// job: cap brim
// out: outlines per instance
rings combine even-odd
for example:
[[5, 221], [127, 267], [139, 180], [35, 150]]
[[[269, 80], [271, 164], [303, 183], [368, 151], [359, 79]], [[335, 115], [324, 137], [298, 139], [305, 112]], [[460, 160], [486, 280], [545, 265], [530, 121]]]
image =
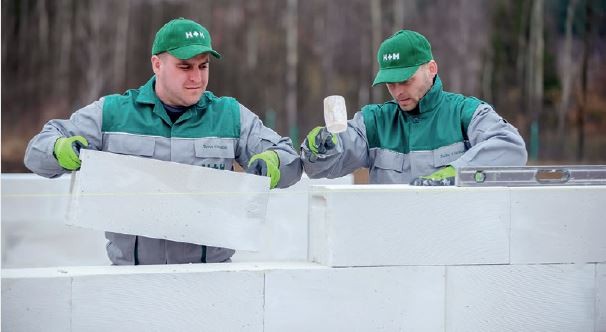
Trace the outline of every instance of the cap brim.
[[415, 66], [402, 68], [387, 68], [379, 70], [372, 85], [375, 86], [379, 84], [386, 83], [396, 83], [405, 81], [409, 79], [416, 72], [420, 65]]
[[209, 47], [201, 45], [189, 45], [186, 46], [166, 51], [170, 54], [179, 59], [184, 60], [192, 58], [200, 54], [205, 53], [210, 53], [219, 60], [223, 56]]

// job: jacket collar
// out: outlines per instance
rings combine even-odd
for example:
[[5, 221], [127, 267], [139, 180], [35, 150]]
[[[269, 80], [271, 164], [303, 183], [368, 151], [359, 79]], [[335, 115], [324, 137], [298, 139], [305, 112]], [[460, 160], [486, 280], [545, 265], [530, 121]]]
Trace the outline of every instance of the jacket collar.
[[136, 99], [136, 103], [151, 104], [155, 104], [159, 102], [159, 99], [155, 93], [155, 89], [154, 91], [156, 77], [154, 74], [148, 81], [148, 82], [139, 89], [139, 94]]
[[437, 108], [441, 104], [443, 97], [443, 88], [441, 80], [437, 74], [434, 80], [432, 87], [428, 91], [425, 96], [421, 99], [418, 106], [420, 113], [430, 112]]

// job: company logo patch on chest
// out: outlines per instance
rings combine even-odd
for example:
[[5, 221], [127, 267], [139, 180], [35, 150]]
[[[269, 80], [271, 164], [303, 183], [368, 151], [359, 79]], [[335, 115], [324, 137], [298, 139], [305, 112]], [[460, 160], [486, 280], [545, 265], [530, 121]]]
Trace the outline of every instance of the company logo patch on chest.
[[195, 144], [196, 156], [206, 158], [234, 158], [234, 145], [232, 139], [212, 138], [204, 138], [196, 140]]
[[202, 145], [204, 149], [214, 149], [227, 150], [228, 148], [227, 144], [222, 145], [214, 144], [215, 145], [208, 144], [204, 144]]
[[439, 154], [439, 158], [444, 158], [457, 157], [461, 155], [466, 151], [463, 150], [457, 150], [459, 151], [454, 151], [444, 152]]
[[441, 147], [433, 151], [434, 159], [434, 166], [439, 167], [437, 166], [447, 165], [462, 156], [466, 152], [465, 146], [463, 142], [458, 142], [447, 146]]

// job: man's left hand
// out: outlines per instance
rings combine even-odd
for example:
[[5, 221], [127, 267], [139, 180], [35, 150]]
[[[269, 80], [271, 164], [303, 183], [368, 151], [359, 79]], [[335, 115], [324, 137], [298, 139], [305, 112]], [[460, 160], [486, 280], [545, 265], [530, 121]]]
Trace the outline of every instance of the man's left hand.
[[456, 172], [455, 168], [451, 166], [447, 166], [427, 176], [418, 177], [411, 181], [410, 185], [421, 186], [447, 186], [454, 185], [455, 181]]
[[270, 190], [276, 187], [280, 179], [280, 172], [279, 168], [280, 164], [279, 158], [277, 152], [272, 150], [268, 150], [261, 153], [254, 155], [250, 160], [248, 164], [247, 173], [265, 176], [269, 176], [271, 180], [270, 185]]

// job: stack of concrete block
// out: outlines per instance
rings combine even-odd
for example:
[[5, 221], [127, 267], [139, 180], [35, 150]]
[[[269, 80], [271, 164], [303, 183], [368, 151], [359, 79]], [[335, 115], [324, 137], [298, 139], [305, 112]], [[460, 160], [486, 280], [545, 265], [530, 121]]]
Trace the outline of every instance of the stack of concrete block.
[[[119, 267], [76, 267], [5, 270], [2, 277], [2, 329], [9, 331], [31, 331], [36, 330], [63, 331], [152, 330], [207, 331], [307, 331], [311, 330], [327, 331], [353, 326], [353, 330], [370, 331], [382, 327], [386, 330], [443, 330], [444, 307], [441, 303], [444, 292], [444, 267], [408, 267], [333, 269], [311, 263], [284, 263], [248, 263]], [[434, 289], [433, 284], [442, 285]]]
[[2, 328], [8, 330], [57, 330], [88, 331], [116, 329], [152, 330], [313, 331], [351, 330], [356, 331], [606, 331], [606, 222], [600, 210], [606, 196], [606, 187], [468, 188], [432, 188], [401, 186], [374, 186], [326, 185], [312, 187], [309, 198], [309, 256], [314, 262], [248, 263], [121, 267], [83, 267], [3, 270], [2, 279]]
[[583, 263], [606, 262], [606, 218], [601, 210], [606, 198], [606, 186], [571, 187], [488, 188], [426, 187], [369, 185], [365, 186], [315, 186], [311, 194], [310, 215], [310, 255], [312, 260], [332, 267], [351, 266], [422, 265]]
[[253, 265], [241, 266], [234, 264], [198, 264], [192, 265], [131, 266], [109, 267], [83, 267], [20, 269], [4, 270], [2, 277], [2, 330], [11, 331], [105, 331], [112, 330], [129, 331], [261, 331], [263, 325], [264, 273]]
[[[48, 179], [32, 174], [2, 174], [2, 267], [7, 268], [20, 268], [66, 266], [110, 265], [105, 250], [106, 241], [102, 230], [69, 226], [65, 224], [70, 196], [70, 175], [54, 179]], [[329, 184], [352, 184], [354, 179], [351, 175], [336, 179], [310, 179], [304, 174], [301, 181], [287, 189], [276, 189], [269, 192], [266, 217], [262, 231], [262, 240], [258, 251], [237, 251], [233, 258], [234, 261], [306, 261], [308, 253], [308, 207], [309, 189], [312, 185]]]
[[188, 331], [210, 330], [241, 331], [329, 331], [342, 330], [367, 331], [603, 331], [606, 323], [605, 314], [606, 264], [487, 265], [453, 266], [399, 266], [332, 268], [311, 263], [250, 263], [104, 267], [76, 267], [3, 270], [2, 279], [2, 331], [37, 331], [177, 330]]
[[[606, 262], [606, 220], [602, 212], [602, 205], [606, 200], [606, 186], [575, 187], [479, 188], [441, 188], [404, 186], [318, 186], [313, 188], [310, 200], [310, 259], [327, 266], [354, 269], [361, 266], [415, 266], [421, 268], [438, 265], [443, 268], [444, 279], [426, 287], [425, 297], [431, 298], [435, 289], [444, 289], [442, 301], [445, 312], [442, 320], [446, 331], [540, 331], [606, 331], [606, 299], [604, 295]], [[293, 307], [306, 296], [291, 298]], [[302, 294], [317, 288], [309, 284]]]

